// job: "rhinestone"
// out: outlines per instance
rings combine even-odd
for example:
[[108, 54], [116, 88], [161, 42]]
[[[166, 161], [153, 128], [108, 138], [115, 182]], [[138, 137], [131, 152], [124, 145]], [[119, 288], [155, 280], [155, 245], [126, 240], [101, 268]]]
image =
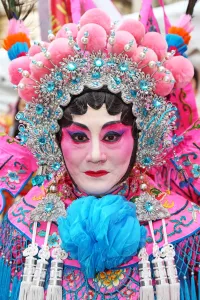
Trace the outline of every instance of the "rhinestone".
[[105, 64], [104, 63], [103, 59], [99, 58], [96, 58], [94, 61], [94, 65], [97, 67], [101, 67]]
[[71, 83], [74, 84], [74, 85], [79, 83], [80, 82], [80, 78], [78, 77], [76, 78], [71, 80]]
[[93, 73], [92, 74], [92, 78], [95, 79], [99, 79], [101, 77], [100, 72], [95, 72]]
[[140, 185], [140, 189], [142, 190], [146, 190], [147, 189], [147, 185], [144, 183]]
[[69, 62], [66, 67], [69, 71], [74, 71], [78, 68], [77, 67], [76, 63], [70, 62]]
[[36, 175], [36, 176], [32, 178], [32, 185], [34, 186], [38, 186], [38, 187], [42, 186], [45, 180], [45, 176], [41, 175]]
[[57, 90], [57, 98], [60, 99], [63, 95], [63, 91], [61, 90]]
[[62, 72], [56, 72], [54, 76], [55, 78], [56, 79], [61, 81], [63, 79], [63, 75]]
[[153, 106], [157, 108], [159, 108], [162, 104], [159, 100], [158, 98], [154, 98], [152, 104], [153, 102]]
[[49, 213], [50, 212], [53, 210], [54, 206], [55, 205], [51, 202], [48, 202], [45, 206], [45, 212]]
[[40, 115], [43, 113], [44, 109], [43, 105], [39, 104], [37, 104], [36, 107], [36, 112], [39, 116]]
[[129, 67], [127, 63], [125, 61], [124, 63], [120, 63], [119, 67], [120, 71], [125, 72], [129, 69]]
[[149, 157], [145, 157], [143, 160], [143, 164], [146, 166], [150, 165], [152, 163], [152, 159]]
[[41, 145], [45, 145], [46, 143], [46, 138], [44, 137], [40, 137], [39, 140], [38, 140]]
[[59, 170], [61, 166], [59, 162], [55, 162], [52, 166], [52, 168], [54, 171], [58, 171]]
[[82, 49], [77, 45], [79, 44], [75, 44], [74, 47], [75, 52], [76, 51], [80, 51]]
[[148, 82], [145, 80], [140, 80], [139, 85], [141, 89], [141, 90], [146, 91], [148, 88]]
[[50, 92], [54, 91], [55, 87], [55, 83], [53, 81], [49, 81], [48, 83], [47, 81], [47, 91]]
[[147, 201], [144, 206], [146, 210], [146, 211], [151, 212], [153, 211], [153, 204], [149, 201]]
[[117, 85], [120, 85], [121, 83], [121, 79], [119, 77], [115, 77], [114, 80]]
[[131, 96], [135, 98], [137, 97], [137, 91], [135, 90], [130, 90]]

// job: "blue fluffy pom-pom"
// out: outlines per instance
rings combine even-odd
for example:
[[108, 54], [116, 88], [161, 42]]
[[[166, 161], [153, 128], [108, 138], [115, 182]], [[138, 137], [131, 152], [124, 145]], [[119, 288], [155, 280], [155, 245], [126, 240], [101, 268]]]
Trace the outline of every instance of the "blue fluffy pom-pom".
[[97, 273], [105, 270], [114, 268], [128, 261], [144, 246], [146, 239], [146, 231], [145, 227], [141, 226], [136, 216], [136, 209], [135, 204], [128, 201], [123, 197], [118, 195], [108, 195], [101, 198], [97, 198], [93, 196], [83, 197], [73, 202], [67, 210], [67, 218], [60, 217], [58, 220], [58, 229], [62, 242], [62, 246], [65, 251], [70, 253], [70, 257], [79, 261], [82, 270], [87, 278], [94, 278]]

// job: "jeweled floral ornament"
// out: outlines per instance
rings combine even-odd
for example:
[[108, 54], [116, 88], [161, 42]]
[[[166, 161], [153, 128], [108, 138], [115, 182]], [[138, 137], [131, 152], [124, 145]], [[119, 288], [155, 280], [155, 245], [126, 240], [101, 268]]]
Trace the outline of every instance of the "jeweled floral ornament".
[[[84, 14], [80, 21], [80, 30], [73, 24], [65, 25], [55, 37], [49, 33], [49, 43], [39, 42], [30, 48], [28, 58], [12, 61], [10, 68], [10, 74], [11, 80], [17, 89], [20, 97], [27, 101], [25, 110], [17, 114], [17, 118], [21, 124], [19, 130], [19, 137], [23, 145], [27, 145], [36, 157], [43, 171], [35, 181], [39, 185], [63, 167], [64, 163], [61, 151], [56, 140], [56, 135], [59, 131], [58, 121], [63, 117], [63, 108], [68, 106], [73, 98], [79, 95], [87, 88], [91, 90], [101, 90], [104, 86], [113, 94], [119, 94], [124, 103], [131, 106], [133, 114], [137, 119], [137, 127], [140, 131], [137, 154], [137, 162], [142, 166], [149, 168], [163, 163], [165, 155], [172, 145], [170, 136], [171, 130], [175, 128], [176, 115], [176, 107], [164, 98], [171, 93], [175, 87], [184, 87], [191, 79], [193, 75], [193, 68], [190, 62], [184, 57], [174, 57], [174, 52], [167, 53], [167, 44], [165, 40], [159, 33], [153, 32], [145, 34], [144, 26], [138, 21], [126, 20], [117, 27], [111, 24], [110, 18], [102, 11], [98, 9], [93, 9]], [[99, 272], [126, 262], [144, 245], [145, 233], [135, 214], [135, 205], [128, 204], [126, 199], [110, 195], [106, 198], [78, 199], [70, 206], [68, 219], [61, 218], [59, 228], [63, 242], [62, 246], [76, 259], [80, 259], [81, 268], [87, 278]], [[39, 259], [31, 282], [24, 295], [31, 293], [31, 300], [42, 298], [44, 294], [43, 288], [48, 261], [50, 255], [47, 240], [54, 209], [63, 208], [63, 204], [57, 201], [57, 195], [52, 196], [48, 194], [32, 214], [34, 222], [41, 220], [47, 222], [47, 230], [44, 244], [39, 253]], [[98, 215], [99, 220], [103, 220], [106, 225], [103, 231], [97, 231], [94, 222], [95, 240], [100, 239], [99, 244], [93, 244], [93, 236], [86, 226], [77, 226], [77, 230], [74, 235], [74, 216], [76, 205], [81, 205], [80, 212], [76, 215], [80, 220], [79, 224], [85, 224], [85, 215], [89, 220], [92, 209], [87, 209], [92, 205], [98, 209], [104, 202], [115, 203], [116, 215], [111, 214], [108, 219], [104, 220], [105, 215]], [[126, 253], [121, 249], [112, 248], [112, 253], [120, 253], [119, 257], [106, 257], [107, 247], [114, 245], [111, 234], [110, 239], [106, 239], [108, 234], [106, 230], [112, 228], [112, 224], [120, 228], [128, 226], [128, 215], [131, 221], [131, 228], [137, 227], [135, 240], [131, 240], [131, 245], [126, 241]], [[162, 219], [169, 216], [168, 212], [156, 203], [156, 199], [152, 198], [147, 194], [142, 194], [140, 202], [136, 201], [136, 213], [141, 210], [149, 217], [148, 221], [152, 224], [152, 220]], [[154, 242], [155, 265], [159, 264], [160, 268], [156, 278], [157, 282], [156, 292], [158, 296], [163, 292], [170, 291], [164, 263]], [[79, 238], [87, 237], [88, 246], [84, 249], [93, 253], [93, 257], [82, 255]], [[61, 289], [55, 286], [47, 293], [47, 299], [61, 299]], [[61, 265], [57, 266], [58, 286], [61, 282], [59, 275]], [[143, 250], [144, 258], [141, 254], [142, 259], [148, 266], [147, 257]], [[143, 282], [145, 287], [150, 278], [149, 273]], [[153, 289], [150, 283], [151, 295], [149, 299], [153, 299]], [[144, 291], [140, 299], [146, 299]], [[99, 251], [106, 254], [104, 258]], [[153, 239], [154, 233], [150, 224]], [[21, 296], [21, 300], [27, 297]], [[118, 217], [117, 211], [121, 212]]]

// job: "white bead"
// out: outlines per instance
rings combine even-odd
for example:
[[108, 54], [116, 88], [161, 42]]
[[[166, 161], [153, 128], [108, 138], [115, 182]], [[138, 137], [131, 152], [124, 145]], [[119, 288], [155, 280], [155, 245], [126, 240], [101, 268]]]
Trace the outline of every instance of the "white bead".
[[150, 68], [151, 68], [155, 67], [156, 63], [155, 61], [150, 61], [148, 64]]
[[140, 189], [142, 190], [146, 190], [147, 189], [147, 185], [144, 183], [140, 185]]
[[[72, 47], [75, 45], [75, 41], [73, 40], [69, 40], [68, 44], [71, 48]], [[84, 44], [83, 41], [82, 43]], [[81, 41], [82, 41], [82, 40], [81, 39]], [[87, 43], [86, 42], [86, 44], [87, 44]]]
[[146, 55], [147, 54], [143, 52], [142, 51], [139, 55], [141, 59], [144, 59]]
[[144, 178], [144, 176], [142, 174], [140, 177], [140, 180], [143, 180]]
[[165, 76], [163, 79], [163, 81], [166, 81], [164, 82], [169, 83], [170, 79], [169, 76]]
[[165, 70], [166, 69], [162, 66], [161, 65], [158, 69], [159, 72], [164, 72]]
[[54, 40], [55, 38], [55, 37], [52, 33], [48, 35], [48, 39], [50, 42]]
[[28, 78], [30, 75], [28, 71], [24, 70], [22, 73], [22, 76]]
[[38, 68], [42, 68], [44, 66], [42, 62], [43, 61], [38, 61], [36, 64]]
[[86, 45], [87, 43], [88, 45], [88, 38], [83, 36], [81, 39], [81, 42]]
[[111, 37], [108, 39], [108, 41], [110, 45], [114, 45], [115, 41], [115, 38]]
[[124, 49], [127, 53], [128, 52], [130, 51], [132, 47], [128, 44], [127, 43], [124, 47]]
[[23, 83], [19, 83], [18, 86], [18, 88], [22, 90], [23, 88], [24, 90], [25, 86]]
[[44, 52], [46, 53], [44, 54], [47, 59], [50, 59], [51, 57], [51, 56], [50, 52], [46, 51], [48, 52]]

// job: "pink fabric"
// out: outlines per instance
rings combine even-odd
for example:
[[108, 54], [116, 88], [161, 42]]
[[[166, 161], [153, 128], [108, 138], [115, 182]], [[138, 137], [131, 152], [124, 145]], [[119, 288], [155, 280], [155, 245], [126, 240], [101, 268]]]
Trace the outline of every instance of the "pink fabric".
[[31, 177], [32, 174], [37, 170], [37, 166], [36, 161], [34, 157], [26, 147], [20, 145], [18, 141], [6, 135], [0, 137], [0, 214], [3, 210], [5, 205], [5, 200], [3, 195], [3, 191], [7, 191], [14, 197], [16, 197], [24, 187]]
[[152, 6], [152, 0], [143, 0], [140, 12], [140, 20], [143, 24], [145, 26], [146, 32], [153, 31], [160, 32], [159, 26], [154, 14]]

